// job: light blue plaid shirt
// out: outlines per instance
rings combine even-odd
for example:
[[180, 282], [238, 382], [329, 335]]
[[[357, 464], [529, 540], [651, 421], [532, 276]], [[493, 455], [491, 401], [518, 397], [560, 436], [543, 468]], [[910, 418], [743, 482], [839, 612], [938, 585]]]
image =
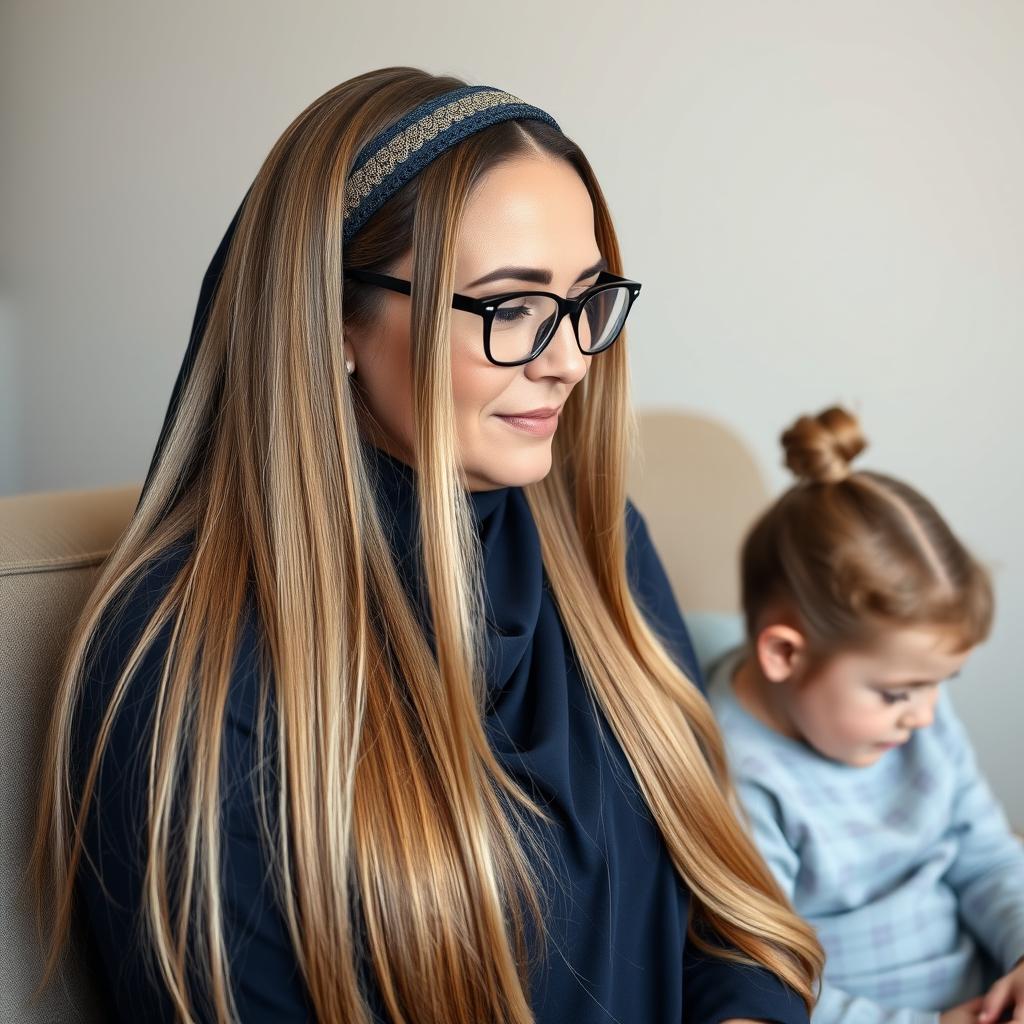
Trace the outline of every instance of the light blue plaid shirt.
[[852, 767], [824, 758], [805, 744], [778, 734], [747, 712], [737, 701], [730, 680], [745, 652], [737, 648], [720, 659], [709, 671], [709, 697], [723, 732], [733, 775], [759, 848], [798, 913], [816, 929], [827, 956], [822, 993], [812, 1017], [813, 1024], [936, 1024], [938, 1013], [980, 994], [1024, 955], [1024, 846], [1016, 837], [976, 765], [970, 742], [943, 687], [932, 726], [915, 732], [910, 741], [867, 768]]

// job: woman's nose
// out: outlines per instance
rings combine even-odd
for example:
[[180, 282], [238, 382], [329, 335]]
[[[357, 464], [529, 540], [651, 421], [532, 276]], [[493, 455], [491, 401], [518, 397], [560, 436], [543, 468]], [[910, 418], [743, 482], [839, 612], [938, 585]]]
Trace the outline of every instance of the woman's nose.
[[587, 357], [581, 352], [569, 316], [565, 316], [559, 325], [554, 336], [540, 355], [525, 366], [526, 375], [532, 379], [546, 377], [556, 377], [571, 384], [575, 384], [584, 377], [588, 369]]

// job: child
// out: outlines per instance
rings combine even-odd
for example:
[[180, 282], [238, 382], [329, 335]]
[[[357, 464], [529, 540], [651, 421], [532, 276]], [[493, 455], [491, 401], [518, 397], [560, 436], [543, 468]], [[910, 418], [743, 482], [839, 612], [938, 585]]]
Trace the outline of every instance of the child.
[[1014, 1020], [1024, 1021], [1024, 853], [976, 766], [971, 746], [943, 688], [991, 628], [992, 592], [987, 574], [958, 541], [934, 507], [909, 485], [874, 472], [850, 472], [849, 462], [866, 447], [857, 420], [843, 409], [831, 408], [815, 418], [802, 417], [782, 437], [787, 464], [800, 480], [761, 517], [744, 541], [741, 584], [748, 642], [710, 666], [710, 698], [724, 733], [735, 781], [756, 841], [795, 909], [816, 928], [828, 958], [813, 1024], [991, 1024], [1016, 1007]]

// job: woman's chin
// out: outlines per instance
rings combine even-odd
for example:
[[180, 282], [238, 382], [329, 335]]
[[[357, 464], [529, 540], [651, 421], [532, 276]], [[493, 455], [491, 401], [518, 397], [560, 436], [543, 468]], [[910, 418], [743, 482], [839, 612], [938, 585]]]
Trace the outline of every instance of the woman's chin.
[[540, 443], [535, 441], [529, 444], [506, 443], [492, 446], [473, 460], [473, 464], [466, 467], [472, 489], [494, 489], [502, 487], [521, 487], [538, 482], [547, 476], [552, 467], [552, 452], [550, 438]]

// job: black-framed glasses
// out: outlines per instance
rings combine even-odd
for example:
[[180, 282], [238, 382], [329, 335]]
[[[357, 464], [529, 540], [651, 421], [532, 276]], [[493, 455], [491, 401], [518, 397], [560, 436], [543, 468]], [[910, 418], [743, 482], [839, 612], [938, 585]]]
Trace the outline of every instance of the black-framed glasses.
[[[492, 363], [502, 366], [517, 366], [535, 359], [542, 353], [556, 333], [563, 317], [569, 315], [581, 353], [592, 356], [609, 348], [620, 335], [628, 314], [642, 287], [638, 282], [602, 270], [596, 282], [577, 297], [568, 299], [550, 292], [536, 291], [507, 292], [479, 299], [455, 293], [452, 299], [452, 308], [477, 314], [483, 318], [484, 353]], [[405, 280], [361, 269], [345, 269], [346, 278], [410, 295], [411, 283]]]

